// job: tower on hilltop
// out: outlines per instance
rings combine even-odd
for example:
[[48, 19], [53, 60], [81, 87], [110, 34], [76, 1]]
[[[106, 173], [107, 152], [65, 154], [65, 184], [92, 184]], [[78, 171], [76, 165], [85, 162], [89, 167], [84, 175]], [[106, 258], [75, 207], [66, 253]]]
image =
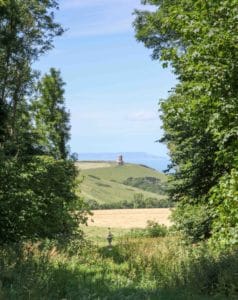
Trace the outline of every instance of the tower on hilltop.
[[116, 161], [118, 165], [123, 165], [124, 164], [123, 157], [122, 155], [119, 155]]

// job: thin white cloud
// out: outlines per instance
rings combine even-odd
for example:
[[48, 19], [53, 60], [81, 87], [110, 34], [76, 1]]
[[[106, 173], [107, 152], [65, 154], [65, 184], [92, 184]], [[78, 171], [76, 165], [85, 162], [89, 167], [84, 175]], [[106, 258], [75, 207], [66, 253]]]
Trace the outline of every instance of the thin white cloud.
[[[106, 120], [112, 120], [113, 122], [113, 117], [110, 110], [108, 113], [107, 111], [101, 112], [103, 111], [91, 111], [89, 112], [84, 110], [86, 109], [81, 109], [81, 112], [80, 110], [78, 111], [76, 110], [71, 113], [72, 117], [76, 120], [85, 121], [83, 120], [92, 121], [90, 120], [94, 121], [99, 120], [97, 121]], [[85, 111], [82, 111], [83, 110]]]
[[155, 112], [147, 111], [137, 111], [139, 112], [134, 112], [128, 115], [127, 118], [128, 120], [133, 121], [139, 121], [139, 122], [143, 121], [143, 122], [147, 121], [151, 121], [158, 120], [158, 116]]

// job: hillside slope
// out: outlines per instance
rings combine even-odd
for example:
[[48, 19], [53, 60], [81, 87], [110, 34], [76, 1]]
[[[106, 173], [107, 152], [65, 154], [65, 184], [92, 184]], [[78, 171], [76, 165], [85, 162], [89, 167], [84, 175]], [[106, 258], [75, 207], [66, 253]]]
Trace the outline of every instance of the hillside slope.
[[77, 166], [80, 170], [80, 177], [84, 179], [80, 185], [81, 193], [87, 202], [93, 207], [90, 208], [113, 208], [136, 207], [151, 207], [149, 202], [157, 203], [151, 206], [164, 207], [166, 202], [166, 196], [162, 193], [156, 193], [144, 190], [138, 186], [130, 186], [123, 183], [129, 178], [146, 178], [144, 177], [154, 178], [163, 184], [166, 183], [166, 175], [165, 175], [145, 166], [133, 164], [127, 164], [120, 166], [113, 162], [98, 162], [77, 162]]

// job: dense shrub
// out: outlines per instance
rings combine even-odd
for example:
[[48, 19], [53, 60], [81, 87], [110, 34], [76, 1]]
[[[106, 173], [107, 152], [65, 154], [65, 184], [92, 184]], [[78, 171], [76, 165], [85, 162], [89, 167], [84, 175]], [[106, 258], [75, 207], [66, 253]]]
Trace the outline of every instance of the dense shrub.
[[[1, 242], [14, 241], [24, 238], [55, 237], [59, 235], [70, 235], [78, 226], [79, 222], [85, 223], [85, 215], [84, 211], [80, 211], [82, 207], [82, 200], [78, 199], [75, 192], [77, 171], [72, 162], [63, 160], [57, 160], [48, 156], [36, 156], [27, 160], [21, 161], [13, 159], [4, 161], [1, 161], [0, 172], [0, 238]], [[73, 213], [73, 211], [79, 211], [81, 213]]]
[[122, 200], [117, 202], [99, 203], [95, 200], [94, 199], [90, 199], [85, 201], [88, 207], [93, 210], [102, 209], [119, 209], [140, 208], [166, 208], [173, 207], [173, 205], [172, 201], [167, 198], [165, 198], [159, 199], [150, 197], [148, 198], [144, 198], [143, 194], [138, 193], [134, 195], [134, 199], [130, 201], [126, 200]]
[[176, 225], [176, 228], [184, 233], [186, 237], [188, 237], [192, 243], [194, 243], [210, 237], [211, 233], [211, 213], [208, 208], [208, 206], [202, 205], [179, 204], [173, 212], [172, 214], [172, 218]]
[[150, 238], [165, 237], [170, 231], [170, 229], [164, 225], [151, 220], [150, 219], [147, 223], [147, 224], [146, 228], [135, 228], [131, 229], [129, 233], [126, 235], [132, 238], [141, 238], [145, 237], [146, 238]]
[[238, 245], [238, 170], [233, 169], [230, 175], [228, 174], [224, 175], [220, 180], [218, 185], [211, 190], [210, 202], [209, 203], [212, 208], [214, 220], [212, 224], [212, 237], [214, 242], [219, 244], [219, 246], [227, 248], [227, 247], [232, 246]]
[[166, 226], [162, 224], [162, 225], [154, 221], [149, 221], [147, 222], [148, 224], [146, 229], [147, 231], [149, 236], [152, 237], [162, 237], [166, 236], [166, 235], [168, 232], [168, 230]]
[[165, 194], [167, 193], [168, 185], [166, 182], [161, 182], [161, 180], [159, 178], [148, 176], [144, 177], [136, 177], [138, 178], [131, 177], [127, 178], [123, 183], [124, 184], [130, 186], [139, 188], [143, 190], [155, 193], [162, 194], [160, 195]]

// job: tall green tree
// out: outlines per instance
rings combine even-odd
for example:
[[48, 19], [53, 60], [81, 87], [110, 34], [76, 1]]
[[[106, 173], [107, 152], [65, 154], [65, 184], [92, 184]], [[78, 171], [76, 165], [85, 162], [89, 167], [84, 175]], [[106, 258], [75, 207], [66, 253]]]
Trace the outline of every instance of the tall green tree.
[[58, 71], [52, 69], [50, 75], [44, 77], [39, 86], [39, 98], [35, 105], [35, 117], [31, 114], [33, 106], [32, 101], [35, 96], [35, 87], [38, 76], [32, 65], [43, 54], [52, 48], [54, 37], [61, 35], [63, 31], [62, 26], [55, 22], [54, 11], [58, 8], [57, 1], [53, 0], [38, 1], [34, 0], [5, 0], [0, 2], [0, 242], [18, 241], [22, 239], [37, 238], [54, 238], [59, 236], [72, 234], [85, 219], [82, 200], [76, 194], [77, 180], [77, 170], [73, 162], [67, 158], [67, 143], [69, 136], [69, 115], [64, 108], [63, 87], [63, 82]]
[[[165, 134], [162, 140], [167, 144], [171, 155], [172, 166], [175, 170], [174, 179], [174, 188], [171, 193], [172, 197], [180, 203], [181, 212], [186, 213], [186, 206], [201, 206], [205, 209], [210, 209], [211, 213], [200, 219], [201, 226], [205, 224], [201, 237], [207, 237], [211, 235], [213, 220], [218, 215], [213, 211], [215, 204], [209, 200], [214, 187], [218, 186], [222, 177], [231, 173], [233, 169], [237, 169], [238, 147], [237, 133], [238, 117], [237, 109], [238, 93], [237, 77], [238, 71], [238, 48], [237, 44], [238, 28], [238, 21], [237, 17], [238, 9], [237, 0], [226, 1], [198, 0], [175, 1], [169, 0], [143, 0], [143, 4], [155, 5], [154, 11], [136, 11], [135, 29], [137, 39], [153, 50], [152, 55], [153, 59], [158, 59], [162, 61], [164, 67], [170, 65], [180, 82], [173, 90], [170, 97], [161, 103], [162, 118]], [[181, 226], [190, 226], [191, 222], [187, 222]], [[191, 229], [191, 235], [196, 235]]]
[[2, 1], [0, 13], [0, 108], [0, 113], [4, 115], [2, 126], [0, 139], [2, 142], [2, 148], [4, 145], [3, 140], [8, 141], [7, 146], [11, 139], [11, 149], [10, 154], [15, 154], [11, 152], [15, 146], [15, 153], [19, 151], [17, 143], [17, 118], [18, 110], [22, 109], [21, 101], [23, 103], [32, 91], [33, 82], [36, 74], [32, 69], [32, 63], [37, 60], [40, 56], [53, 47], [53, 38], [62, 34], [63, 30], [61, 26], [54, 21], [54, 10], [58, 8], [57, 1], [53, 0], [42, 1], [28, 0], [7, 0]]
[[53, 156], [58, 159], [66, 159], [69, 153], [67, 143], [70, 137], [69, 111], [68, 113], [65, 108], [64, 89], [64, 83], [61, 77], [60, 71], [53, 68], [51, 68], [48, 75], [47, 73], [41, 80], [39, 84], [39, 96], [37, 100], [33, 102], [32, 108], [33, 112], [36, 129], [39, 139], [38, 143], [42, 148], [43, 152]]

